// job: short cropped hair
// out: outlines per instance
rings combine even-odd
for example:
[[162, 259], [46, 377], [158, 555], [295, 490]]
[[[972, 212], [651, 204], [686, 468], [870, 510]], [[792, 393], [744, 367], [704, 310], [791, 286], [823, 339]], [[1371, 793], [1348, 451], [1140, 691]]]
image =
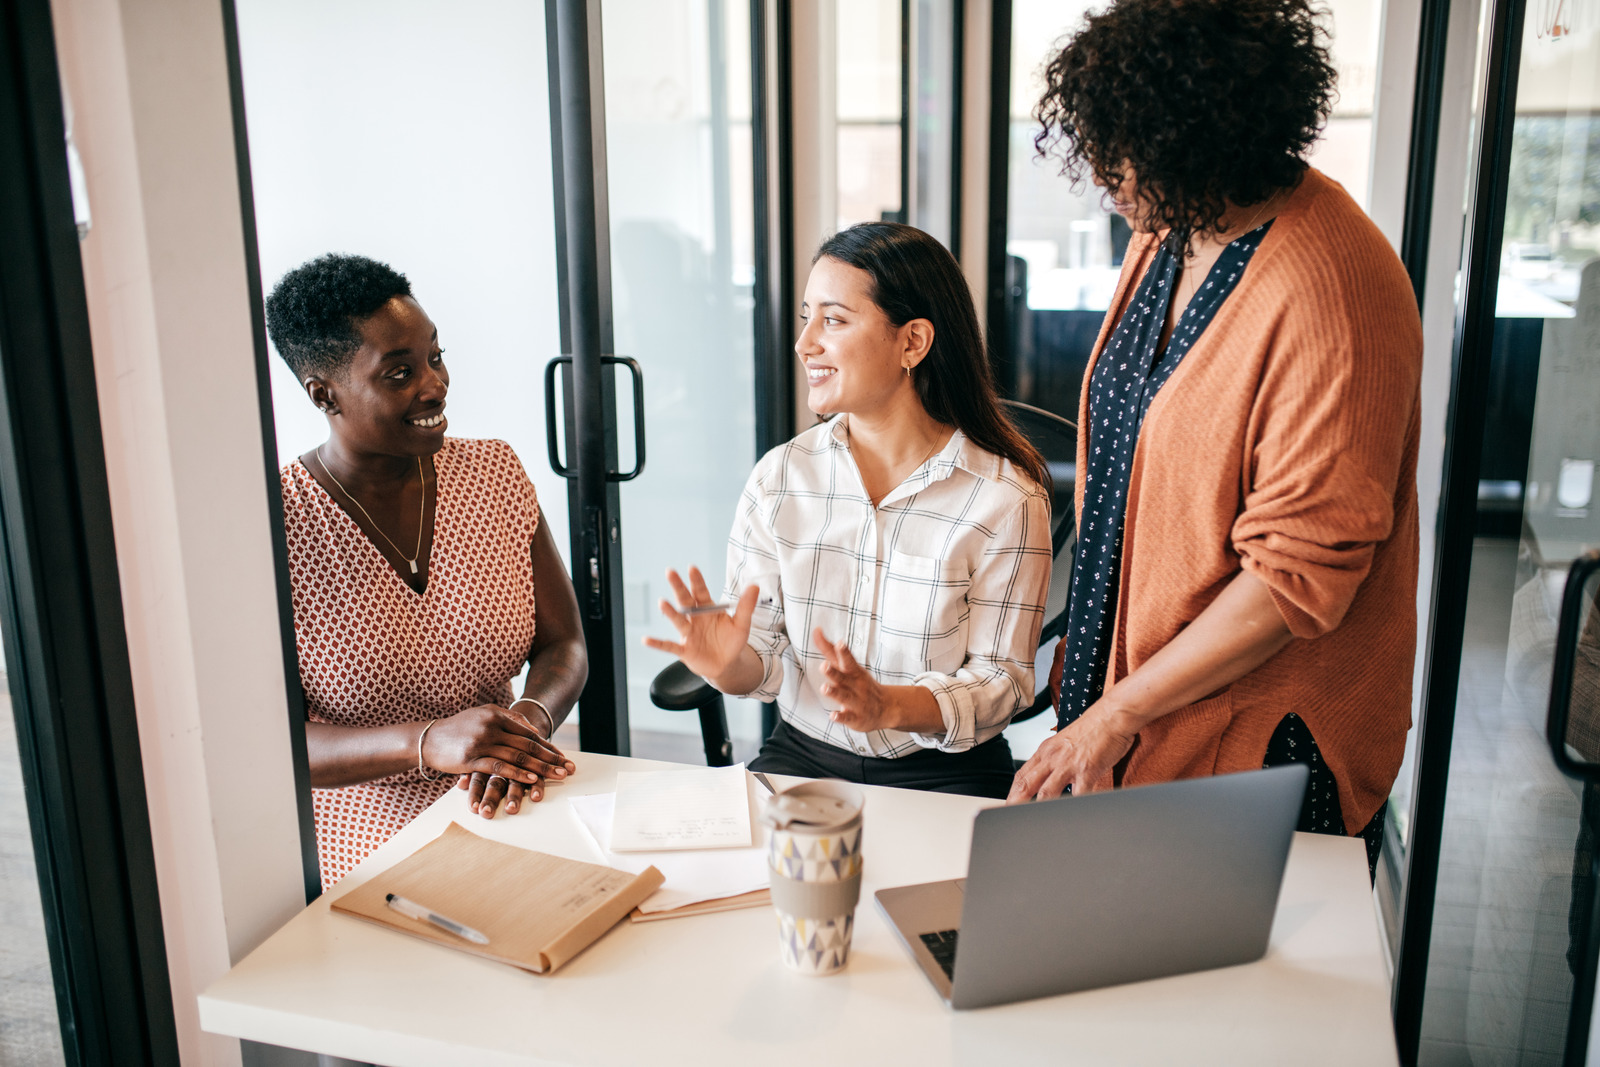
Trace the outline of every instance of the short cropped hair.
[[279, 353], [301, 381], [311, 376], [330, 377], [341, 373], [360, 344], [358, 323], [378, 311], [392, 298], [413, 295], [408, 278], [385, 264], [363, 256], [329, 253], [309, 261], [283, 275], [265, 302], [268, 335]]
[[1077, 183], [1090, 175], [1112, 190], [1122, 183], [1125, 165], [1132, 166], [1141, 194], [1152, 203], [1155, 224], [1184, 240], [1190, 232], [1215, 231], [1230, 202], [1240, 206], [1254, 205], [1297, 183], [1306, 168], [1305, 155], [1331, 112], [1337, 74], [1330, 60], [1328, 37], [1310, 0], [1119, 0], [1101, 14], [1091, 16], [1044, 69], [1045, 90], [1033, 114], [1042, 126], [1034, 140], [1039, 155], [1058, 159], [1063, 173]]

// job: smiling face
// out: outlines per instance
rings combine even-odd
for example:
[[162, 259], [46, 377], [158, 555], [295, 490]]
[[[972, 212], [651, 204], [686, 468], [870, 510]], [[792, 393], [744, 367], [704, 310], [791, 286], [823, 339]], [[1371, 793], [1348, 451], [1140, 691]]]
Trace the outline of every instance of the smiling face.
[[449, 381], [435, 325], [415, 300], [409, 297], [396, 297], [356, 325], [362, 343], [337, 376], [306, 382], [313, 401], [336, 414], [329, 423], [345, 448], [369, 454], [397, 456], [428, 456], [440, 450], [447, 425], [444, 410]]
[[916, 396], [905, 368], [921, 362], [931, 341], [931, 324], [921, 318], [896, 328], [872, 299], [873, 284], [871, 274], [825, 255], [816, 262], [809, 276], [801, 311], [802, 329], [794, 349], [806, 370], [808, 385], [807, 405], [818, 415], [875, 412], [895, 402], [903, 391]]

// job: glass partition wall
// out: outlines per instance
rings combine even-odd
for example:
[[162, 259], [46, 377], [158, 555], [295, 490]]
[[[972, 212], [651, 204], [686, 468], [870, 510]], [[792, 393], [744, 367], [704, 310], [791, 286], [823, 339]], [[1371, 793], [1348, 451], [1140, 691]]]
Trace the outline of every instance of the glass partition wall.
[[[634, 729], [685, 735], [678, 753], [689, 763], [702, 760], [695, 715], [657, 710], [647, 696], [652, 678], [674, 658], [641, 645], [643, 635], [671, 633], [657, 603], [672, 596], [664, 572], [698, 564], [713, 590], [721, 590], [726, 541], [743, 486], [757, 456], [755, 419], [756, 231], [750, 5], [742, 0], [604, 0], [599, 9], [604, 65], [605, 163], [615, 352], [636, 359], [643, 370], [649, 459], [641, 476], [621, 486], [628, 709]], [[760, 704], [730, 697], [726, 703], [737, 759], [750, 758], [760, 741]], [[618, 422], [620, 455], [635, 454], [625, 401]]]
[[[1590, 1005], [1574, 1002], [1574, 976], [1595, 953], [1590, 862], [1600, 808], [1580, 784], [1557, 772], [1544, 737], [1559, 604], [1572, 560], [1600, 545], [1595, 466], [1600, 457], [1600, 19], [1588, 5], [1489, 3], [1477, 28], [1486, 105], [1472, 125], [1483, 142], [1479, 166], [1466, 191], [1469, 239], [1456, 289], [1458, 404], [1466, 416], [1451, 432], [1474, 435], [1480, 452], [1475, 469], [1457, 472], [1472, 529], [1460, 531], [1467, 580], [1448, 767], [1423, 766], [1420, 791], [1443, 788], [1443, 817], [1431, 929], [1406, 933], [1429, 938], [1416, 1062], [1429, 1065], [1581, 1063]], [[1461, 188], [1439, 188], [1436, 196], [1463, 203]]]
[[834, 9], [835, 155], [837, 162], [837, 228], [872, 220], [907, 222], [929, 233], [959, 254], [955, 241], [958, 231], [962, 4], [957, 0], [859, 0]]

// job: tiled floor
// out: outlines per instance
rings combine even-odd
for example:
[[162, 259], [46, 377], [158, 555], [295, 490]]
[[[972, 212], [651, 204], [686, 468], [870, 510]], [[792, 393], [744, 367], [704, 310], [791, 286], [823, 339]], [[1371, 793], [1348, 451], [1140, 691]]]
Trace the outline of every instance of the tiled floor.
[[1578, 789], [1557, 772], [1545, 746], [1543, 730], [1549, 656], [1530, 572], [1518, 570], [1516, 543], [1481, 540], [1475, 547], [1467, 633], [1459, 689], [1419, 1063], [1425, 1067], [1556, 1067], [1560, 1062], [1573, 983], [1566, 962], [1573, 848], [1578, 827]]
[[55, 1067], [63, 1062], [54, 992], [41, 913], [31, 837], [19, 769], [17, 743], [4, 677], [0, 672], [0, 1065], [7, 1067]]

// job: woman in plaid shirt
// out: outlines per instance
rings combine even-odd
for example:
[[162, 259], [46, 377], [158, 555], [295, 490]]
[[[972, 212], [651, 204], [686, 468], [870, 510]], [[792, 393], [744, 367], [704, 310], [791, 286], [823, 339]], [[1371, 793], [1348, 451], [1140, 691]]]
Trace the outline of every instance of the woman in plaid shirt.
[[782, 721], [751, 766], [755, 770], [998, 797], [1007, 796], [1014, 768], [1002, 730], [1034, 698], [1033, 665], [1052, 559], [1044, 460], [1010, 422], [999, 405], [969, 290], [953, 257], [937, 241], [910, 225], [865, 222], [824, 242], [808, 280], [796, 353], [806, 367], [809, 405], [823, 420], [762, 458], [747, 482], [729, 540], [726, 597], [738, 602], [732, 613], [685, 614], [685, 609], [715, 603], [698, 568], [667, 574], [678, 603], [661, 602], [678, 635], [677, 642], [646, 638], [725, 693], [778, 702]]

